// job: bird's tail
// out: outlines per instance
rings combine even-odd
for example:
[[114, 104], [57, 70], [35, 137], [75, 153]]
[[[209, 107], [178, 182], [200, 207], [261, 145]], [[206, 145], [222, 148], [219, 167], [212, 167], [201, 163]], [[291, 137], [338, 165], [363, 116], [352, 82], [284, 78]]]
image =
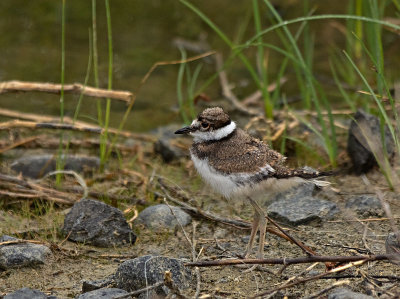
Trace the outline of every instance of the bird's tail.
[[330, 182], [317, 179], [318, 178], [322, 178], [328, 176], [334, 175], [334, 171], [322, 171], [314, 170], [313, 168], [309, 167], [306, 167], [308, 166], [296, 169], [292, 169], [284, 171], [285, 172], [276, 173], [275, 176], [279, 178], [283, 178], [298, 177], [304, 179], [313, 183], [319, 187], [325, 187], [331, 184]]
[[322, 188], [331, 185], [331, 182], [322, 180], [315, 178], [322, 178], [324, 177], [333, 175], [335, 173], [332, 171], [318, 171], [306, 166], [306, 167], [301, 168], [294, 171], [300, 172], [299, 178], [300, 177], [306, 179], [313, 183], [318, 187]]

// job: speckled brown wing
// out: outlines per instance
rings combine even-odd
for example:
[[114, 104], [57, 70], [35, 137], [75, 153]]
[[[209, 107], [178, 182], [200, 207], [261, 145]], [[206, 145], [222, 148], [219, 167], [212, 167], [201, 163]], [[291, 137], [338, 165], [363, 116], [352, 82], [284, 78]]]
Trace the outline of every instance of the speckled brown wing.
[[227, 174], [250, 173], [256, 174], [269, 165], [273, 168], [286, 168], [282, 165], [285, 160], [285, 157], [269, 148], [266, 144], [259, 140], [252, 137], [242, 130], [238, 128], [233, 134], [224, 139], [217, 142], [207, 142], [195, 143], [192, 148], [192, 152], [202, 159], [208, 158], [208, 164], [218, 171]]

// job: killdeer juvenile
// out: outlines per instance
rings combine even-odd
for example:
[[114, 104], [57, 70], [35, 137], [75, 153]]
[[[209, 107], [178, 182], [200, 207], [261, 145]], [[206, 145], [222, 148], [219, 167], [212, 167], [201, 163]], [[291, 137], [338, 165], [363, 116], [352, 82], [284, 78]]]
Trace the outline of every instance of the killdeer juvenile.
[[265, 213], [254, 198], [258, 194], [275, 191], [282, 191], [306, 180], [310, 180], [320, 186], [327, 186], [328, 182], [314, 180], [327, 174], [305, 168], [291, 169], [284, 165], [286, 158], [279, 153], [271, 149], [268, 145], [257, 139], [252, 137], [238, 127], [220, 107], [206, 109], [188, 126], [176, 131], [175, 134], [190, 134], [195, 138], [190, 151], [191, 157], [197, 170], [205, 181], [226, 198], [239, 197], [247, 197], [255, 211], [250, 238], [244, 255], [246, 259], [252, 248], [257, 231], [261, 231], [257, 258], [263, 258], [263, 253], [267, 221]]

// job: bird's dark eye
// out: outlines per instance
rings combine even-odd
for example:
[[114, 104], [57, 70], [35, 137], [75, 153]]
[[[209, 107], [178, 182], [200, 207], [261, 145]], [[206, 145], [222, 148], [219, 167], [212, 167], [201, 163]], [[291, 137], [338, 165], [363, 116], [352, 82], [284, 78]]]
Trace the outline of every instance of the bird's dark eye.
[[201, 125], [203, 128], [206, 128], [210, 125], [208, 123], [204, 122], [202, 122]]

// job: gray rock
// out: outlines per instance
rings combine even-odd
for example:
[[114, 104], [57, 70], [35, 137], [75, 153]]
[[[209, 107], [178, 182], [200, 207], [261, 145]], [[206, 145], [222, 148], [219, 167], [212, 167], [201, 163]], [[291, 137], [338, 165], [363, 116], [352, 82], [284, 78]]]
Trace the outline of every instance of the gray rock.
[[400, 265], [400, 233], [397, 234], [393, 232], [389, 233], [386, 239], [385, 244], [386, 253], [394, 255], [390, 260], [393, 264]]
[[[128, 294], [128, 292], [124, 290], [116, 288], [101, 288], [103, 289], [99, 289], [88, 292], [80, 295], [75, 298], [80, 299], [95, 299], [99, 298], [104, 299], [112, 299], [119, 296], [126, 295]], [[130, 296], [128, 296], [124, 298], [133, 298]]]
[[191, 216], [178, 207], [171, 206], [173, 213], [172, 215], [170, 208], [165, 204], [161, 204], [148, 207], [141, 212], [137, 220], [138, 223], [143, 223], [147, 227], [155, 229], [161, 229], [165, 228], [169, 229], [173, 229], [178, 226], [178, 221], [183, 226], [190, 224], [192, 219]]
[[113, 275], [110, 276], [104, 279], [91, 281], [83, 281], [82, 288], [82, 293], [84, 293], [99, 289], [111, 286], [113, 286], [113, 281], [114, 283], [113, 276]]
[[[192, 279], [191, 269], [184, 266], [184, 262], [182, 260], [160, 256], [152, 256], [148, 255], [126, 261], [119, 266], [115, 274], [115, 280], [116, 286], [129, 292], [138, 290], [164, 280], [164, 275], [165, 271], [170, 271], [172, 275], [172, 278], [176, 286], [180, 289], [188, 288], [190, 286]], [[164, 285], [152, 290], [150, 298], [157, 296], [164, 296], [168, 294], [169, 290]]]
[[336, 288], [329, 294], [328, 299], [372, 299], [375, 298], [361, 293], [354, 292], [346, 288]]
[[[6, 269], [23, 267], [30, 266], [38, 264], [44, 264], [47, 257], [51, 255], [51, 252], [49, 248], [43, 245], [38, 244], [26, 243], [21, 243], [17, 244], [1, 245], [0, 248], [0, 269]], [[0, 242], [10, 241], [18, 239], [5, 235], [0, 238]]]
[[383, 215], [383, 211], [381, 208], [381, 204], [379, 199], [375, 196], [364, 195], [360, 195], [360, 196], [353, 197], [349, 199], [346, 203], [345, 207], [354, 211], [366, 217], [373, 216], [381, 216]]
[[316, 199], [307, 195], [306, 197], [294, 198], [277, 201], [268, 206], [268, 215], [277, 220], [285, 223], [291, 225], [318, 223], [331, 218], [339, 211], [335, 203], [324, 200]]
[[[372, 142], [381, 141], [381, 135], [380, 122], [378, 118], [372, 115], [366, 113], [360, 109], [354, 114], [354, 120], [350, 123], [347, 151], [352, 161], [354, 170], [356, 174], [359, 174], [367, 172], [374, 166], [378, 165], [373, 152], [368, 144], [368, 141], [363, 134], [368, 134], [368, 136], [375, 136]], [[393, 156], [395, 151], [394, 141], [387, 126], [384, 129], [386, 148], [389, 156]]]
[[54, 296], [48, 296], [40, 291], [38, 290], [27, 288], [22, 288], [14, 292], [4, 296], [4, 299], [56, 299], [56, 297]]
[[13, 241], [20, 240], [18, 239], [17, 238], [6, 235], [2, 235], [0, 238], [0, 242]]
[[159, 139], [154, 143], [154, 152], [158, 154], [162, 157], [163, 161], [167, 163], [185, 156], [184, 152], [182, 150], [175, 146], [171, 143], [171, 139], [168, 139], [164, 137], [163, 137]]
[[[11, 164], [11, 169], [18, 173], [22, 173], [23, 176], [33, 178], [39, 178], [43, 176], [48, 173], [56, 170], [56, 161], [57, 157], [53, 155], [47, 154], [42, 155], [38, 155], [23, 157], [17, 160]], [[65, 163], [64, 170], [72, 170], [78, 172], [82, 172], [85, 170], [90, 170], [97, 169], [100, 164], [100, 159], [97, 157], [79, 156], [67, 155], [65, 158]]]
[[275, 195], [273, 198], [267, 199], [266, 203], [290, 199], [294, 199], [295, 200], [299, 199], [303, 197], [312, 197], [316, 187], [313, 183], [309, 182], [305, 182], [286, 190]]
[[78, 242], [90, 244], [101, 247], [110, 247], [129, 244], [134, 244], [137, 236], [132, 232], [121, 211], [102, 202], [90, 199], [84, 199], [74, 204], [70, 211], [65, 217], [63, 230], [66, 235], [69, 235], [69, 239]]
[[154, 151], [161, 156], [164, 162], [168, 163], [175, 160], [188, 155], [184, 151], [173, 144], [172, 140], [178, 137], [173, 133], [181, 127], [177, 125], [169, 125], [167, 126], [158, 128], [154, 133], [159, 136], [158, 140], [154, 144]]

